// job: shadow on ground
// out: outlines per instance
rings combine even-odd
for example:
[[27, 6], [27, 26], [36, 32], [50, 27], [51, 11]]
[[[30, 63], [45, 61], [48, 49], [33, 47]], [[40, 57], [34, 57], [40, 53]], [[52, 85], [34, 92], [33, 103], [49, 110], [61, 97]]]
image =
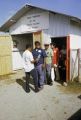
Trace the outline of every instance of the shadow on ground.
[[[22, 85], [22, 87], [26, 92], [26, 78], [24, 77], [21, 79], [16, 79], [16, 81], [21, 87]], [[35, 93], [34, 87], [33, 88], [32, 85], [34, 86], [33, 82], [33, 80], [31, 78], [29, 82], [30, 82], [30, 86], [29, 84], [31, 90], [32, 89]]]
[[78, 111], [69, 118], [66, 120], [81, 120], [81, 109], [78, 110]]
[[79, 95], [78, 98], [81, 99], [81, 95]]

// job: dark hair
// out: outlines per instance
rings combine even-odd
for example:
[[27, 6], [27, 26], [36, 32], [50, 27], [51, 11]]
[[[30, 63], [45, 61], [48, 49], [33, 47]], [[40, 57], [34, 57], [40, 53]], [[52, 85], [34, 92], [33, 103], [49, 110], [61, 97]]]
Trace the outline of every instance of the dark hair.
[[56, 46], [56, 43], [50, 43], [50, 45]]
[[35, 41], [35, 45], [39, 44], [40, 46], [40, 42], [39, 41]]
[[50, 45], [53, 45], [53, 43], [50, 43]]
[[26, 49], [31, 48], [33, 46], [31, 44], [27, 44], [26, 47]]
[[52, 43], [54, 44], [52, 45], [56, 47], [56, 43]]

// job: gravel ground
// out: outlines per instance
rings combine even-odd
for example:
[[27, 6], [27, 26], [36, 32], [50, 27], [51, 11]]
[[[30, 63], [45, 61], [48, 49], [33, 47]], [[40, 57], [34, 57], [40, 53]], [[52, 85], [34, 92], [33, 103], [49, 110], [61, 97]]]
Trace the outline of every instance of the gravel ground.
[[[5, 80], [0, 82], [0, 120], [81, 120], [81, 116], [80, 118], [81, 113], [80, 111], [81, 107], [81, 100], [80, 98], [81, 92], [77, 93], [68, 93], [63, 91], [65, 90], [62, 90], [63, 86], [55, 82], [54, 82], [53, 86], [51, 86], [45, 85], [44, 89], [38, 93], [36, 93], [31, 89], [31, 91], [28, 95], [23, 88], [23, 87], [25, 84], [25, 82], [21, 79], [8, 79], [10, 80]], [[75, 118], [76, 114], [75, 114], [76, 112], [78, 116], [77, 119], [73, 119]], [[33, 85], [31, 83], [31, 87], [32, 89], [33, 87]], [[74, 118], [71, 118], [72, 115]], [[80, 115], [79, 116], [79, 111], [80, 113]], [[78, 114], [77, 112], [78, 110]]]

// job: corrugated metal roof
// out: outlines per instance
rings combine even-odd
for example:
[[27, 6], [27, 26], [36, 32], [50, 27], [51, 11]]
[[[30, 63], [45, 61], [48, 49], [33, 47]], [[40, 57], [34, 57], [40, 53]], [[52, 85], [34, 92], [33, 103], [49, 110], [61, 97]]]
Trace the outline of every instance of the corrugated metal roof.
[[23, 15], [24, 14], [30, 9], [32, 8], [26, 5], [23, 7], [14, 15], [6, 22], [0, 27], [0, 31], [8, 32], [10, 26], [11, 26], [19, 20]]
[[77, 20], [81, 20], [81, 19], [80, 19], [77, 17], [76, 17], [66, 14], [61, 13], [53, 10], [41, 7], [37, 6], [29, 5], [31, 4], [26, 4], [25, 6], [20, 9], [20, 10], [15, 13], [17, 14], [14, 15], [0, 27], [0, 31], [8, 32], [10, 27], [11, 26], [17, 22], [26, 12], [27, 14], [27, 10], [28, 12], [32, 7], [35, 8], [41, 9], [52, 12], [59, 14], [66, 15], [66, 16], [70, 16], [72, 19]]

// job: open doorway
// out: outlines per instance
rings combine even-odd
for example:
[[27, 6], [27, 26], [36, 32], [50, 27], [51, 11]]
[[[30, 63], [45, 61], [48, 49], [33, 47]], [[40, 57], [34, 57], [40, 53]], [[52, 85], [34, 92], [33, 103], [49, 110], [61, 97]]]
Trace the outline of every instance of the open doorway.
[[58, 76], [60, 77], [58, 77], [60, 82], [66, 82], [67, 66], [66, 64], [67, 58], [67, 37], [54, 37], [56, 38], [51, 38], [52, 43], [55, 44], [59, 51], [58, 53], [59, 55], [58, 54], [59, 57], [58, 62], [57, 71], [56, 71]]
[[27, 34], [23, 34], [17, 35], [12, 35], [13, 46], [12, 49], [12, 60], [13, 66], [13, 70], [16, 70], [23, 69], [23, 61], [22, 57], [23, 53], [26, 48], [26, 44], [30, 43], [32, 46], [33, 48], [33, 34], [31, 33]]

